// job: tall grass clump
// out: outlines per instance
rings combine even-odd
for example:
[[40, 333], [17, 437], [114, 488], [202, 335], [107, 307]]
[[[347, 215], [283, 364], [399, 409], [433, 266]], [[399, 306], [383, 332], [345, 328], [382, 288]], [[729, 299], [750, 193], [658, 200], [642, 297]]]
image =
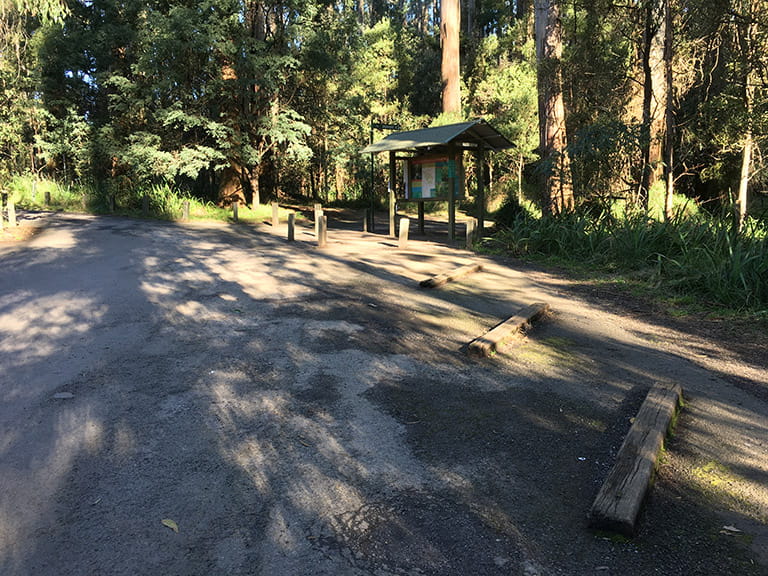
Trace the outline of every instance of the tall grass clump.
[[768, 310], [768, 225], [762, 221], [750, 219], [741, 234], [734, 231], [729, 218], [721, 218], [681, 209], [671, 221], [661, 221], [644, 213], [630, 210], [619, 216], [609, 211], [593, 212], [581, 209], [558, 217], [541, 218], [523, 209], [512, 219], [505, 222], [488, 244], [489, 249], [510, 253], [519, 257], [543, 260], [587, 273], [625, 275], [649, 288], [674, 296], [686, 296], [706, 305], [745, 310]]
[[40, 210], [85, 211], [94, 193], [90, 185], [75, 183], [61, 183], [53, 180], [36, 178], [32, 174], [14, 176], [7, 184], [7, 190], [12, 196], [14, 202], [22, 208], [32, 210]]

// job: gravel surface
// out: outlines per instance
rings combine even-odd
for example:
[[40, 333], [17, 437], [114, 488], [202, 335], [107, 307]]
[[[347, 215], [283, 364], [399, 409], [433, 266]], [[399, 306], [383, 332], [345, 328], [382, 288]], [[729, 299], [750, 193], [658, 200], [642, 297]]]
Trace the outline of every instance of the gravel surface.
[[[286, 243], [284, 227], [168, 223], [72, 215], [26, 215], [39, 232], [20, 242], [0, 244], [0, 574], [7, 575], [454, 575], [768, 575], [768, 374], [764, 359], [731, 352], [714, 340], [607, 302], [564, 277], [426, 241], [414, 241], [403, 251], [392, 238], [331, 229], [327, 249], [315, 248], [311, 228], [299, 229], [296, 243]], [[589, 531], [586, 515], [650, 386], [667, 380], [681, 383], [687, 401], [667, 448], [634, 539]], [[500, 354], [480, 361], [465, 354], [468, 342], [536, 300], [548, 302], [554, 312]], [[437, 290], [419, 290], [417, 281], [477, 261], [484, 270]]]

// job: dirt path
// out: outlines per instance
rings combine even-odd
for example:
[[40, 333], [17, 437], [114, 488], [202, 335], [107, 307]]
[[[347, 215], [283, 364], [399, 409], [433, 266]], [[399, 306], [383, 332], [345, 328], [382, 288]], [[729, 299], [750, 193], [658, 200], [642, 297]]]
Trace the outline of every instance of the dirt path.
[[[0, 486], [0, 573], [12, 575], [153, 574], [354, 575], [525, 575], [768, 574], [768, 403], [756, 391], [768, 386], [766, 366], [733, 357], [726, 369], [705, 349], [674, 330], [610, 313], [582, 298], [563, 279], [427, 242], [413, 242], [405, 252], [384, 237], [332, 230], [327, 250], [313, 248], [311, 230], [300, 230], [295, 244], [285, 243], [283, 231], [216, 224], [178, 225], [111, 218], [48, 215], [45, 229], [26, 243], [0, 247]], [[634, 540], [624, 541], [588, 531], [585, 515], [646, 392], [655, 381], [680, 381], [688, 400]], [[549, 302], [555, 313], [514, 350], [489, 360], [471, 360], [463, 353], [467, 343], [524, 305], [540, 299]], [[485, 271], [434, 292], [415, 289], [423, 277], [480, 260]], [[754, 385], [738, 387], [723, 376], [734, 370]]]

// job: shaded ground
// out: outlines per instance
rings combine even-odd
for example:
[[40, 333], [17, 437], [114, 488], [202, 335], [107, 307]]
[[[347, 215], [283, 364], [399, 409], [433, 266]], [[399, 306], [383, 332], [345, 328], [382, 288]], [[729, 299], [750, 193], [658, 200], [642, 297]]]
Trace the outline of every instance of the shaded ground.
[[[45, 230], [26, 243], [0, 246], [0, 392], [0, 574], [145, 574], [522, 575], [768, 574], [768, 443], [765, 359], [742, 348], [655, 322], [656, 317], [590, 293], [571, 280], [508, 261], [483, 258], [433, 242], [415, 242], [404, 252], [385, 237], [331, 229], [329, 248], [317, 251], [311, 228], [300, 229], [295, 244], [286, 243], [283, 229], [215, 224], [179, 225], [112, 218], [40, 214]], [[585, 516], [646, 392], [655, 381], [680, 381], [688, 398], [635, 539], [627, 541], [588, 531]], [[547, 300], [555, 313], [505, 354], [481, 362], [465, 356], [465, 344], [529, 302]], [[416, 290], [417, 280], [473, 261], [483, 262], [485, 271], [436, 291]]]

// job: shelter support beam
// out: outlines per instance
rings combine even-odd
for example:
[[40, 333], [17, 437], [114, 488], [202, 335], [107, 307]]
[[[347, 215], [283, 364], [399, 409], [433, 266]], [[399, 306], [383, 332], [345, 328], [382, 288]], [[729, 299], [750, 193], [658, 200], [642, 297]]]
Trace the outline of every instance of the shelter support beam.
[[395, 228], [396, 204], [395, 192], [396, 164], [395, 151], [389, 151], [389, 166], [388, 189], [389, 215], [389, 236], [393, 237], [397, 234]]
[[454, 241], [456, 237], [456, 184], [456, 180], [459, 175], [459, 168], [457, 160], [456, 148], [450, 145], [448, 158], [454, 161], [455, 170], [449, 179], [449, 190], [448, 194], [449, 200], [449, 240]]
[[478, 217], [477, 232], [478, 238], [482, 238], [484, 230], [484, 223], [486, 210], [485, 177], [485, 147], [481, 146], [476, 156], [476, 168], [477, 190]]

